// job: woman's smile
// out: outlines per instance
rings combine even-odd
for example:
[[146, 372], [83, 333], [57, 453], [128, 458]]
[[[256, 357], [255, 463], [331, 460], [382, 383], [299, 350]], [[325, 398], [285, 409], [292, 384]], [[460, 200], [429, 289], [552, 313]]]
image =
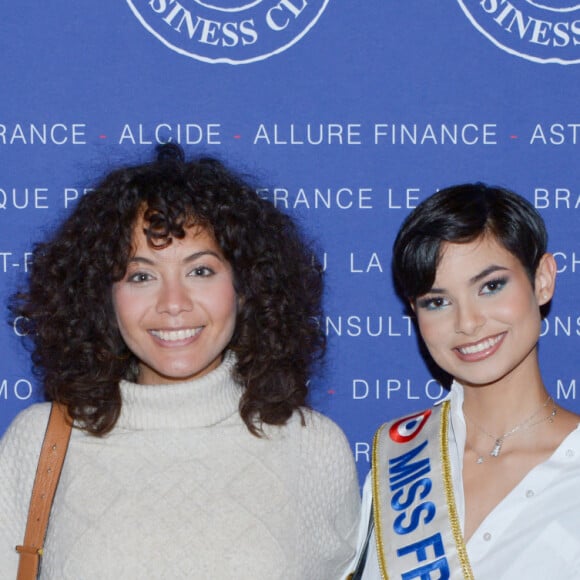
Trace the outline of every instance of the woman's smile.
[[189, 328], [174, 330], [150, 330], [149, 333], [163, 342], [172, 343], [183, 342], [196, 336], [202, 331], [203, 327], [202, 326], [195, 328]]
[[[415, 308], [421, 335], [432, 357], [438, 365], [465, 385], [482, 385], [496, 382], [513, 373], [535, 368], [536, 348], [541, 323], [539, 306], [544, 300], [534, 288], [525, 269], [518, 259], [502, 246], [490, 235], [467, 243], [445, 243], [442, 248], [441, 257], [431, 291], [416, 299]], [[543, 266], [538, 270], [542, 276]]]
[[492, 337], [488, 337], [480, 341], [455, 347], [455, 351], [460, 359], [468, 362], [470, 361], [474, 362], [485, 359], [494, 354], [499, 349], [506, 334], [505, 332]]
[[145, 384], [160, 384], [183, 381], [201, 377], [219, 365], [234, 333], [237, 316], [237, 297], [233, 284], [233, 272], [212, 235], [202, 228], [189, 228], [184, 239], [173, 239], [171, 244], [161, 249], [151, 248], [142, 232], [143, 224], [137, 224], [134, 236], [134, 254], [130, 260], [124, 278], [113, 285], [113, 301], [119, 329], [126, 344], [139, 361], [138, 382]]

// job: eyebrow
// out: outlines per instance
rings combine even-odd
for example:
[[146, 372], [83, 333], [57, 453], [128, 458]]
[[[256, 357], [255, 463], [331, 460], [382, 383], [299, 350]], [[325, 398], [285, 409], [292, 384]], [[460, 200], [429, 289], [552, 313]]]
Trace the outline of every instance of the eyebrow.
[[509, 268], [502, 266], [493, 264], [486, 268], [481, 272], [470, 279], [470, 283], [472, 284], [476, 283], [480, 281], [484, 278], [493, 273], [499, 271], [505, 271]]
[[[469, 279], [469, 284], [472, 285], [477, 283], [491, 274], [495, 272], [502, 271], [507, 271], [509, 268], [500, 265], [492, 264], [474, 276]], [[434, 287], [428, 292], [437, 294], [446, 292], [443, 288], [436, 288]]]
[[[183, 264], [187, 264], [193, 262], [199, 258], [208, 255], [216, 257], [219, 260], [223, 262], [224, 258], [214, 251], [210, 250], [201, 250], [203, 251], [196, 252], [184, 258], [182, 261]], [[133, 256], [129, 261], [129, 263], [136, 263], [150, 265], [155, 265], [155, 261], [145, 257], [141, 256]]]

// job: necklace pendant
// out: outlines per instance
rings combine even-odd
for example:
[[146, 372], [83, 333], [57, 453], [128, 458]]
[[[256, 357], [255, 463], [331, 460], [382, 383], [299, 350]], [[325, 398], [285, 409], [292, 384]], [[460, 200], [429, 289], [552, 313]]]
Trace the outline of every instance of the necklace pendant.
[[503, 442], [503, 439], [499, 438], [495, 440], [495, 444], [491, 452], [490, 451], [490, 456], [494, 457], [498, 457], [501, 451], [502, 446]]
[[484, 462], [484, 458], [481, 456], [480, 456], [476, 459], [476, 463], [478, 464], [482, 464]]

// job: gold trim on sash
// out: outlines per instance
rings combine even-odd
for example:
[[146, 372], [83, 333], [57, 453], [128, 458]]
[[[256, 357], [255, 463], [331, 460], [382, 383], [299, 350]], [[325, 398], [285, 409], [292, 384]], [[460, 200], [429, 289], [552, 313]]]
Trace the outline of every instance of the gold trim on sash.
[[454, 539], [456, 544], [458, 555], [465, 580], [475, 580], [472, 571], [460, 523], [455, 500], [452, 480], [450, 458], [448, 444], [448, 437], [450, 406], [450, 401], [444, 401], [442, 405], [440, 427], [440, 436], [439, 440], [441, 455], [443, 482], [446, 498], [450, 523]]
[[[393, 579], [403, 577], [404, 571], [411, 572], [401, 560], [409, 551], [405, 544], [411, 542], [412, 547], [417, 539], [416, 533], [396, 531], [396, 522], [401, 516], [398, 504], [400, 497], [393, 503], [396, 494], [392, 493], [395, 489], [401, 491], [401, 478], [407, 478], [396, 470], [401, 467], [401, 462], [397, 463], [397, 459], [404, 460], [403, 469], [413, 468], [413, 460], [424, 465], [428, 462], [429, 495], [428, 500], [434, 504], [438, 513], [433, 520], [425, 518], [425, 527], [430, 522], [432, 529], [427, 533], [437, 532], [428, 538], [440, 538], [444, 546], [451, 579], [474, 580], [456, 508], [452, 480], [448, 441], [450, 403], [446, 401], [441, 405], [419, 414], [409, 416], [409, 420], [425, 415], [417, 431], [417, 437], [403, 432], [401, 437], [394, 435], [391, 440], [390, 432], [405, 422], [406, 418], [396, 420], [382, 425], [375, 434], [372, 455], [372, 466], [373, 513], [378, 561], [382, 580], [389, 580], [389, 569]], [[419, 450], [427, 456], [419, 458]], [[437, 449], [432, 450], [430, 440]], [[393, 471], [389, 471], [392, 463]]]
[[[384, 550], [383, 534], [381, 512], [381, 503], [379, 500], [379, 469], [372, 469], [372, 492], [373, 502], [372, 506], [374, 522], [376, 546], [382, 580], [388, 580], [388, 575], [386, 569], [386, 562]], [[372, 458], [372, 466], [378, 466], [378, 437], [380, 430], [385, 426], [381, 426], [375, 435], [373, 443]]]

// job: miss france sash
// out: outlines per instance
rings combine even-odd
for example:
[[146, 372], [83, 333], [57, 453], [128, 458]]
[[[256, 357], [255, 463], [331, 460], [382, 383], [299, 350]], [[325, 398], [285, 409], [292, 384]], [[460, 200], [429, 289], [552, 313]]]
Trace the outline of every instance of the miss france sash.
[[474, 580], [461, 530], [454, 499], [448, 448], [449, 401], [435, 407], [383, 425], [376, 433], [373, 444], [373, 506], [378, 558], [383, 579], [420, 580]]

